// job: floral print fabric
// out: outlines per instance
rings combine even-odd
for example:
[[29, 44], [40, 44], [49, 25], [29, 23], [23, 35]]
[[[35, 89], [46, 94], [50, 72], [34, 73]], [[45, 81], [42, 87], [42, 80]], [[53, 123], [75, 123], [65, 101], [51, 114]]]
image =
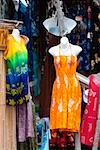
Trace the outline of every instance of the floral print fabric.
[[[50, 128], [53, 129], [65, 129], [68, 131], [75, 132], [79, 132], [80, 122], [81, 115], [80, 117], [81, 107], [81, 91], [80, 84], [76, 75], [77, 60], [76, 56], [72, 56], [72, 55], [70, 56], [54, 56], [54, 63], [56, 71], [56, 79], [54, 82], [52, 94], [52, 99], [50, 111]], [[77, 119], [76, 117], [77, 115]]]
[[60, 148], [58, 149], [63, 148], [74, 148], [75, 144], [73, 143], [75, 142], [74, 139], [74, 133], [72, 133], [65, 131], [56, 130], [52, 130], [51, 133], [50, 147], [55, 148]]

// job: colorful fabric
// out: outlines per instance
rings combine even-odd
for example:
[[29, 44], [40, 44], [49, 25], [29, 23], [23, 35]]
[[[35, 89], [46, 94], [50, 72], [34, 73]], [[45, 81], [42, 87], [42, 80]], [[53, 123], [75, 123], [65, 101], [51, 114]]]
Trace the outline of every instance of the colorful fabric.
[[32, 75], [30, 71], [30, 83], [31, 83], [33, 88], [33, 92], [34, 96], [38, 96], [40, 93], [40, 86], [39, 88], [40, 78], [39, 65], [38, 52], [36, 48], [33, 49], [35, 50], [31, 53], [30, 54], [30, 59], [29, 57], [30, 61], [29, 67], [31, 70], [32, 71], [33, 71]]
[[59, 148], [74, 148], [75, 144], [74, 145], [75, 142], [74, 137], [74, 133], [66, 132], [68, 131], [61, 131], [57, 129], [58, 130], [52, 130], [51, 133], [50, 147], [54, 148], [52, 147]]
[[4, 59], [6, 60], [6, 92], [6, 100], [7, 104], [14, 106], [19, 104], [20, 105], [29, 100], [28, 91], [28, 55], [24, 40], [22, 37], [20, 42], [19, 42], [11, 35], [8, 36], [7, 44], [7, 48], [4, 55]]
[[18, 138], [18, 142], [24, 142], [28, 139], [26, 138], [33, 138], [34, 136], [34, 130], [33, 125], [34, 127], [33, 120], [32, 108], [32, 104], [31, 99], [28, 103], [24, 103], [23, 105], [17, 107], [17, 128]]
[[38, 147], [38, 150], [49, 150], [49, 128], [44, 134], [43, 139], [43, 141], [42, 145]]
[[90, 72], [90, 56], [92, 44], [91, 36], [89, 39], [88, 36], [88, 32], [92, 32], [92, 28], [91, 19], [92, 19], [91, 12], [92, 11], [90, 7], [90, 10], [88, 10], [86, 9], [90, 6], [87, 6], [87, 2], [86, 0], [82, 0], [84, 1], [80, 1], [82, 2], [80, 3], [73, 2], [68, 9], [68, 17], [75, 19], [77, 18], [75, 17], [82, 18], [82, 20], [77, 20], [77, 24], [76, 28], [72, 31], [70, 35], [68, 35], [69, 39], [72, 44], [76, 44], [81, 46], [83, 50], [82, 51], [79, 55], [78, 57], [79, 61], [79, 65], [77, 69], [77, 70], [83, 74], [84, 74], [88, 75]]
[[29, 80], [31, 83], [33, 88], [33, 92], [34, 96], [38, 96], [40, 93], [39, 81], [40, 81], [39, 65], [38, 54], [38, 47], [39, 49], [38, 42], [39, 30], [38, 25], [39, 21], [38, 16], [38, 0], [29, 0], [28, 8], [27, 6], [26, 8], [23, 4], [22, 6], [21, 0], [20, 2], [18, 14], [18, 20], [22, 20], [23, 22], [23, 24], [21, 30], [21, 34], [27, 35], [29, 39], [30, 39], [28, 45], [27, 44], [28, 52], [28, 59], [29, 57], [28, 65], [29, 71], [28, 69], [29, 73]]
[[[26, 142], [18, 142], [18, 150], [38, 150], [37, 138], [37, 134], [36, 121], [35, 107], [34, 103], [31, 101], [32, 105], [32, 109], [33, 121], [33, 127], [32, 131], [34, 128], [34, 136], [35, 137], [31, 138], [28, 136], [27, 138], [25, 137], [26, 138], [25, 141]], [[28, 110], [27, 115], [30, 116], [30, 112], [29, 114], [30, 110]], [[31, 123], [27, 123], [30, 124], [32, 127], [32, 124]], [[30, 134], [32, 133], [30, 132], [29, 132]], [[27, 120], [29, 120], [28, 118]], [[30, 128], [32, 128], [31, 126]], [[21, 122], [21, 119], [20, 120]], [[27, 132], [27, 129], [26, 130]]]
[[[70, 55], [72, 56], [62, 56], [58, 55], [60, 56], [54, 56], [54, 63], [56, 71], [56, 79], [53, 86], [52, 97], [50, 112], [50, 129], [65, 129], [68, 131], [74, 132], [78, 132], [80, 127], [81, 109], [81, 91], [80, 84], [76, 75], [77, 60], [76, 56]], [[59, 48], [59, 52], [60, 54], [60, 50]], [[77, 115], [77, 119], [76, 117]]]
[[27, 10], [27, 8], [21, 1], [21, 0], [19, 2], [20, 7], [20, 11], [25, 14]]
[[[89, 91], [88, 98], [88, 104], [86, 105], [85, 112], [83, 116], [81, 128], [80, 133], [81, 137], [81, 141], [82, 143], [91, 147], [93, 146], [94, 136], [95, 134], [96, 124], [98, 117], [97, 119], [98, 111], [98, 106], [100, 90], [100, 84], [98, 87], [94, 81], [94, 77], [92, 74], [90, 77]], [[99, 147], [100, 145], [100, 141], [98, 138], [99, 142]]]

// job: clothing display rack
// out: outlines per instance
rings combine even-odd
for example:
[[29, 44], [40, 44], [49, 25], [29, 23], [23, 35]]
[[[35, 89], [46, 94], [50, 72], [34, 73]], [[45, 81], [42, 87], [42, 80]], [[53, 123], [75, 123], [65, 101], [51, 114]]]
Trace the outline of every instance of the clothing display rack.
[[9, 31], [13, 30], [14, 28], [18, 28], [22, 23], [22, 21], [10, 20], [4, 19], [0, 19], [0, 150], [16, 150], [16, 119], [16, 111], [14, 107], [7, 106], [6, 103], [6, 78], [5, 65], [4, 56], [4, 52], [6, 48], [7, 38], [8, 33], [9, 35]]
[[[66, 149], [85, 150], [100, 150], [100, 76], [99, 61], [100, 63], [99, 48], [100, 43], [99, 40], [99, 18], [100, 20], [99, 12], [100, 0], [46, 0], [0, 0], [0, 150], [49, 150], [57, 149], [62, 150]], [[52, 49], [52, 53], [50, 53], [50, 49]]]
[[[58, 25], [58, 26], [60, 30], [60, 35], [63, 36], [64, 36], [64, 24], [63, 17], [60, 16], [64, 16], [64, 14], [62, 10], [63, 9], [61, 3], [61, 1], [57, 0], [53, 1], [52, 0], [52, 4], [54, 4], [56, 8], [56, 16], [58, 19], [58, 23], [57, 21]], [[96, 150], [98, 147], [98, 145], [94, 143], [97, 143], [97, 139], [99, 139], [98, 134], [98, 130], [100, 127], [100, 106], [98, 103], [99, 108], [98, 111], [99, 109], [98, 114], [98, 118], [96, 130], [94, 141], [93, 148], [91, 149]], [[77, 73], [78, 78], [81, 83], [81, 86], [84, 87], [88, 88], [89, 82], [89, 78], [79, 73]], [[76, 133], [75, 136], [75, 150], [81, 150], [80, 134], [81, 133]]]

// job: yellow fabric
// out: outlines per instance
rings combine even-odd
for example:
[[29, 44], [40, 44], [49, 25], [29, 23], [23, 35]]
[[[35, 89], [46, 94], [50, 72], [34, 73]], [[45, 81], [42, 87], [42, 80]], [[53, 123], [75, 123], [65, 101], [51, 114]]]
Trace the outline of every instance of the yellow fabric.
[[77, 60], [76, 56], [70, 55], [72, 56], [54, 56], [54, 63], [56, 71], [56, 79], [54, 82], [52, 94], [52, 98], [50, 112], [50, 128], [53, 129], [61, 129], [73, 132], [75, 132], [79, 131], [80, 124], [81, 106], [81, 91], [80, 84], [76, 75]]
[[6, 60], [12, 58], [18, 51], [18, 50], [22, 52], [23, 53], [27, 52], [26, 45], [25, 47], [25, 42], [23, 38], [19, 38], [21, 39], [19, 43], [17, 40], [11, 35], [13, 34], [9, 34], [7, 40], [7, 48], [4, 54], [4, 59]]

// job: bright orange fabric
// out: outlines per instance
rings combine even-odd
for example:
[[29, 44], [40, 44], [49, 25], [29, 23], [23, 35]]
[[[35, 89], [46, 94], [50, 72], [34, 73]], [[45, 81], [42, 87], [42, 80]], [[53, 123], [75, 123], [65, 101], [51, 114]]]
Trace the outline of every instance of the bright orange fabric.
[[78, 132], [80, 127], [81, 109], [81, 91], [80, 84], [76, 75], [77, 59], [77, 57], [72, 55], [70, 56], [54, 56], [54, 63], [56, 71], [56, 79], [54, 82], [52, 94], [52, 98], [50, 112], [50, 128], [53, 129], [63, 129], [73, 132]]

